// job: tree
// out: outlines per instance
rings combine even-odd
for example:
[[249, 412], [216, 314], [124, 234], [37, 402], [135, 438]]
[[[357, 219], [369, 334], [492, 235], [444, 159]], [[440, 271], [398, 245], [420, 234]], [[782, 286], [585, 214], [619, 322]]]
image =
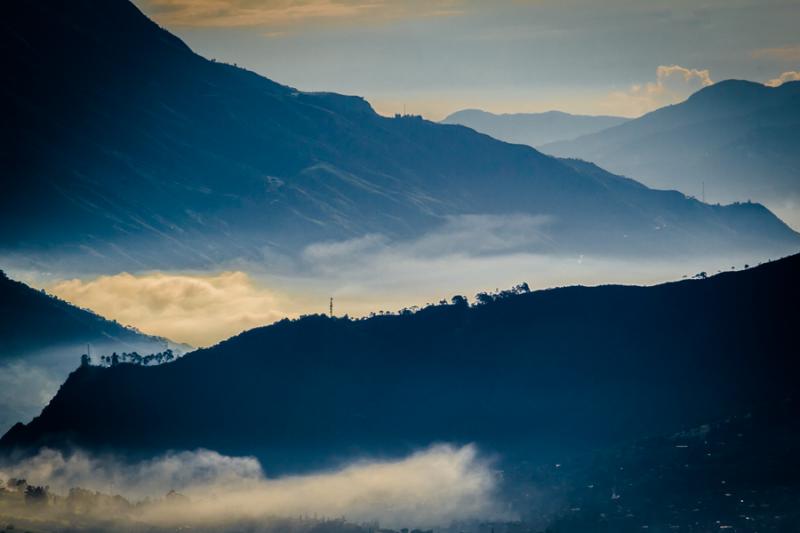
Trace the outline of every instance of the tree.
[[87, 354], [82, 354], [81, 357], [81, 364], [80, 362], [81, 367], [87, 367], [91, 365], [91, 357]]
[[49, 487], [45, 487], [32, 485], [28, 485], [25, 490], [25, 498], [26, 504], [39, 505], [47, 503], [48, 499], [48, 493]]
[[459, 306], [467, 306], [468, 302], [467, 298], [461, 295], [456, 295], [452, 297], [451, 301], [452, 305]]
[[486, 292], [480, 292], [475, 295], [476, 301], [477, 299], [478, 304], [487, 304], [495, 300], [494, 296]]

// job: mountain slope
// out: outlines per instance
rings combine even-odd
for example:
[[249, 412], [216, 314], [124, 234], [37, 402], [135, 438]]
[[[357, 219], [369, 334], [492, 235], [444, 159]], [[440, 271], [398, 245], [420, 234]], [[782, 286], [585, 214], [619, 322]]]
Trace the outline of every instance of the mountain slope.
[[148, 454], [170, 449], [207, 448], [230, 454], [256, 454], [271, 471], [308, 469], [352, 456], [401, 453], [435, 442], [477, 442], [482, 448], [509, 458], [544, 460], [647, 435], [671, 432], [734, 412], [793, 390], [800, 369], [793, 349], [798, 312], [800, 254], [748, 270], [652, 287], [612, 286], [563, 288], [507, 296], [473, 308], [461, 303], [426, 308], [418, 313], [357, 320], [313, 316], [252, 330], [208, 349], [196, 351], [173, 363], [156, 367], [81, 368], [72, 374], [40, 416], [27, 425], [17, 425], [0, 440], [3, 448], [76, 445], [96, 450]]
[[148, 344], [161, 347], [167, 345], [165, 340], [143, 334], [106, 319], [89, 311], [79, 308], [45, 293], [31, 288], [24, 284], [10, 279], [0, 271], [0, 359], [14, 357], [56, 346], [71, 345], [75, 351], [72, 363], [77, 364], [80, 353], [85, 353], [86, 343], [113, 343], [122, 348]]
[[63, 301], [7, 277], [0, 270], [0, 427], [4, 430], [20, 420], [28, 420], [38, 412], [55, 393], [59, 385], [78, 364], [82, 353], [86, 353], [88, 344], [95, 359], [113, 352], [137, 352], [146, 354], [163, 351], [169, 344], [165, 339], [145, 335]]
[[[0, 252], [76, 263], [80, 270], [203, 266], [240, 257], [262, 260], [265, 254], [292, 254], [312, 242], [378, 233], [401, 240], [439, 226], [449, 217], [467, 214], [526, 214], [547, 216], [547, 237], [542, 250], [568, 253], [689, 254], [712, 249], [775, 256], [796, 251], [800, 238], [764, 209], [707, 206], [672, 193], [649, 191], [638, 184], [609, 174], [588, 176], [575, 167], [526, 147], [505, 144], [463, 127], [440, 125], [412, 117], [390, 119], [377, 115], [363, 99], [326, 93], [303, 93], [238, 68], [202, 59], [124, 0], [102, 2], [45, 0], [38, 2], [16, 2], [6, 8], [0, 44], [10, 62], [0, 74], [2, 101], [9, 120], [2, 129], [2, 158], [7, 169], [0, 196]], [[757, 232], [751, 229], [752, 218], [760, 220]]]
[[800, 518], [797, 502], [800, 497], [800, 463], [796, 451], [800, 441], [800, 423], [797, 418], [797, 397], [788, 397], [776, 402], [757, 404], [741, 413], [679, 432], [637, 441], [562, 465], [560, 469], [543, 468], [532, 474], [532, 481], [541, 490], [558, 492], [565, 505], [553, 518], [547, 530], [565, 533], [592, 531], [632, 532], [637, 531], [709, 531], [728, 529], [739, 532], [794, 531]]
[[459, 124], [507, 142], [537, 147], [554, 142], [570, 140], [580, 136], [597, 132], [626, 122], [630, 119], [621, 117], [576, 115], [555, 111], [534, 113], [496, 114], [476, 109], [469, 109], [454, 112], [440, 122], [447, 124]]
[[662, 188], [675, 188], [700, 198], [704, 182], [707, 200], [726, 202], [749, 199], [767, 203], [769, 207], [779, 209], [781, 215], [790, 214], [789, 220], [794, 223], [800, 221], [800, 213], [784, 208], [800, 205], [800, 182], [797, 170], [800, 160], [800, 82], [790, 82], [774, 88], [746, 81], [727, 80], [700, 90], [683, 103], [663, 108], [621, 125], [572, 140], [550, 144], [541, 148], [547, 153], [590, 160], [611, 171], [634, 177], [647, 185]]

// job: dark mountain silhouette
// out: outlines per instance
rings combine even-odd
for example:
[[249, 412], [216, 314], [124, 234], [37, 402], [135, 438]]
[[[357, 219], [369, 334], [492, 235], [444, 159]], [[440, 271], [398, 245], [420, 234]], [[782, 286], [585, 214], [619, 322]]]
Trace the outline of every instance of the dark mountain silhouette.
[[739, 532], [794, 532], [800, 519], [800, 458], [796, 452], [800, 443], [800, 423], [797, 418], [798, 402], [793, 396], [780, 401], [756, 405], [750, 410], [673, 434], [655, 437], [620, 446], [585, 459], [563, 464], [558, 468], [540, 468], [525, 480], [543, 490], [545, 486], [559, 492], [564, 505], [551, 520], [548, 530], [566, 533], [592, 531], [634, 532], [645, 528], [651, 531], [706, 531], [730, 529]]
[[114, 344], [119, 350], [137, 348], [146, 345], [166, 348], [168, 340], [146, 335], [104, 318], [90, 311], [79, 308], [46, 293], [10, 279], [0, 270], [0, 360], [12, 358], [53, 347], [72, 347], [73, 353], [72, 362], [78, 361], [79, 356], [86, 351], [86, 344]]
[[597, 132], [626, 122], [630, 119], [622, 117], [577, 115], [556, 111], [537, 113], [496, 114], [476, 109], [466, 109], [451, 114], [440, 122], [447, 124], [457, 124], [469, 127], [477, 131], [510, 143], [521, 144], [537, 147], [554, 142], [570, 140], [580, 136]]
[[[661, 188], [675, 188], [701, 198], [704, 181], [707, 200], [726, 202], [749, 199], [766, 203], [771, 209], [800, 204], [800, 183], [796, 170], [800, 164], [800, 82], [790, 82], [774, 88], [746, 81], [728, 80], [704, 88], [682, 103], [663, 108], [621, 125], [569, 141], [550, 144], [541, 148], [547, 153], [590, 160], [611, 171], [635, 178], [650, 186]], [[780, 210], [791, 223], [800, 223], [800, 214], [795, 210]]]
[[342, 239], [377, 232], [400, 240], [435, 227], [454, 214], [549, 214], [548, 237], [542, 251], [667, 254], [741, 251], [775, 257], [796, 251], [800, 238], [760, 205], [717, 207], [686, 199], [678, 193], [650, 191], [637, 183], [605, 173], [587, 175], [577, 168], [524, 146], [509, 145], [463, 127], [436, 124], [414, 117], [382, 118], [361, 98], [328, 93], [300, 92], [234, 66], [216, 63], [194, 54], [182, 41], [155, 25], [126, 0], [89, 1], [42, 0], [5, 5], [0, 43], [6, 63], [0, 77], [4, 117], [0, 155], [5, 170], [0, 197], [0, 252], [24, 252], [23, 257], [75, 262], [81, 271], [141, 267], [201, 266], [236, 257], [263, 259], [265, 253], [290, 253], [320, 239]]
[[175, 344], [164, 339], [143, 334], [102, 317], [88, 310], [81, 309], [50, 295], [9, 278], [0, 270], [0, 430], [5, 430], [20, 420], [28, 420], [41, 411], [46, 402], [72, 370], [90, 345], [89, 351], [95, 362], [100, 361], [100, 357], [117, 352], [135, 352], [146, 354], [161, 352], [170, 347], [181, 353], [189, 347]]
[[781, 398], [795, 388], [799, 369], [794, 345], [798, 315], [800, 254], [743, 271], [649, 287], [624, 286], [572, 287], [481, 298], [482, 305], [468, 306], [463, 299], [411, 313], [358, 320], [311, 316], [245, 332], [212, 348], [198, 350], [173, 363], [151, 368], [122, 364], [111, 368], [85, 367], [74, 371], [48, 406], [30, 424], [14, 426], [0, 441], [3, 450], [75, 445], [92, 449], [145, 455], [171, 449], [207, 448], [230, 454], [256, 454], [270, 472], [318, 467], [351, 456], [402, 453], [433, 442], [476, 442], [485, 450], [501, 453], [504, 458], [545, 460], [645, 436], [672, 432], [748, 409], [755, 402]]

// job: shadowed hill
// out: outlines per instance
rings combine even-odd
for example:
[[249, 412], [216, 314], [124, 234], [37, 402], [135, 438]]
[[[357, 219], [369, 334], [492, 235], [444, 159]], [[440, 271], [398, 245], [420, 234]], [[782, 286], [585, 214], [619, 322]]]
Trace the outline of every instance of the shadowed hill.
[[701, 197], [704, 185], [707, 200], [726, 202], [749, 199], [766, 203], [772, 209], [787, 208], [778, 212], [793, 224], [800, 223], [800, 214], [796, 210], [800, 196], [800, 182], [797, 175], [800, 155], [800, 82], [789, 82], [774, 88], [747, 81], [727, 80], [702, 89], [682, 103], [662, 108], [624, 124], [571, 140], [549, 144], [541, 148], [547, 153], [589, 160], [611, 171], [633, 177], [650, 186], [661, 188], [676, 188], [690, 195]]
[[800, 423], [797, 418], [797, 398], [787, 397], [779, 401], [756, 405], [738, 414], [672, 434], [646, 439], [607, 450], [590, 458], [563, 465], [559, 468], [542, 468], [532, 476], [539, 487], [568, 488], [561, 498], [569, 504], [553, 520], [548, 530], [566, 533], [592, 531], [632, 532], [637, 531], [709, 531], [727, 529], [739, 532], [793, 532], [800, 520], [797, 502], [800, 497], [800, 460], [796, 452], [800, 443]]
[[436, 124], [414, 117], [379, 117], [363, 99], [335, 94], [301, 92], [239, 68], [206, 60], [148, 19], [126, 0], [88, 1], [43, 0], [36, 2], [15, 2], [4, 9], [0, 45], [8, 62], [0, 74], [0, 93], [7, 118], [0, 131], [5, 172], [0, 197], [0, 252], [22, 252], [22, 256], [74, 261], [77, 270], [205, 266], [234, 258], [262, 259], [273, 254], [291, 254], [314, 242], [380, 233], [396, 239], [410, 238], [441, 225], [447, 217], [468, 214], [545, 214], [550, 222], [542, 252], [666, 255], [729, 252], [779, 256], [796, 251], [800, 237], [763, 208], [740, 218], [739, 208], [708, 206], [671, 192], [652, 191], [612, 175], [592, 176], [528, 147], [506, 144], [463, 127]]
[[88, 343], [114, 344], [120, 349], [137, 347], [147, 344], [157, 347], [166, 346], [166, 340], [142, 334], [91, 312], [74, 306], [64, 301], [9, 278], [0, 270], [0, 359], [14, 357], [52, 347], [70, 345], [75, 349], [72, 360], [76, 362]]
[[743, 271], [651, 287], [620, 286], [572, 287], [512, 295], [473, 307], [460, 303], [430, 307], [416, 313], [359, 320], [313, 316], [251, 330], [211, 348], [200, 350], [170, 364], [152, 368], [121, 365], [110, 368], [85, 367], [74, 372], [42, 414], [27, 425], [17, 425], [2, 438], [3, 449], [71, 445], [145, 455], [165, 450], [204, 447], [231, 454], [257, 454], [269, 471], [303, 469], [362, 454], [400, 453], [435, 441], [472, 442], [508, 457], [541, 459], [699, 424], [793, 389], [799, 374], [795, 346], [800, 254]]
[[[29, 420], [38, 413], [87, 351], [87, 343], [95, 362], [102, 355], [109, 355], [114, 352], [138, 352], [144, 354], [160, 352], [172, 344], [165, 339], [146, 335], [73, 305], [7, 277], [0, 270], [0, 427], [3, 431], [21, 420]], [[172, 345], [181, 352], [188, 347]]]

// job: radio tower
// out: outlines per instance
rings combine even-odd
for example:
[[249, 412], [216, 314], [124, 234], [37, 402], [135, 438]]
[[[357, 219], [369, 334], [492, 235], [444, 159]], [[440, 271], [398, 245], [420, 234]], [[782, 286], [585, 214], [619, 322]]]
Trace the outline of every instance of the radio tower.
[[333, 297], [330, 298], [329, 309], [330, 317], [333, 317]]

